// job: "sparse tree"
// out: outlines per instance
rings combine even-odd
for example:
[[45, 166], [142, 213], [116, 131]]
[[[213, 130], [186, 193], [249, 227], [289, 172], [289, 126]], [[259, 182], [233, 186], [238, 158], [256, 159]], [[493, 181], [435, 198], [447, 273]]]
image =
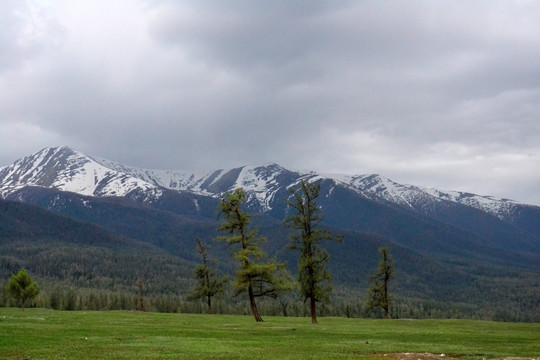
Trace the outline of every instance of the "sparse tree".
[[334, 237], [328, 230], [317, 228], [324, 220], [320, 206], [316, 202], [320, 192], [320, 184], [301, 181], [299, 189], [290, 189], [295, 201], [286, 201], [287, 205], [294, 210], [294, 214], [285, 220], [286, 225], [297, 231], [291, 235], [290, 249], [300, 251], [300, 258], [298, 268], [298, 280], [302, 297], [305, 301], [309, 300], [312, 323], [317, 324], [316, 302], [322, 302], [328, 304], [330, 300], [329, 296], [332, 290], [332, 279], [327, 267], [329, 256], [328, 252], [321, 246], [321, 242], [326, 240], [342, 242], [342, 237]]
[[145, 304], [143, 294], [144, 283], [142, 278], [138, 278], [135, 284], [137, 288], [138, 293], [138, 297], [137, 301], [136, 308], [139, 311], [145, 311]]
[[388, 320], [391, 318], [390, 313], [390, 308], [393, 298], [389, 293], [389, 281], [395, 276], [394, 265], [394, 261], [390, 253], [390, 248], [386, 247], [383, 247], [378, 250], [381, 255], [381, 258], [377, 272], [371, 276], [371, 285], [368, 291], [367, 309], [369, 310], [379, 308], [385, 310], [385, 316]]
[[219, 295], [225, 292], [226, 288], [227, 277], [221, 277], [218, 271], [212, 268], [210, 265], [213, 261], [209, 260], [208, 249], [209, 251], [210, 246], [202, 242], [200, 238], [196, 238], [197, 245], [196, 243], [197, 252], [202, 256], [202, 263], [195, 269], [195, 277], [199, 282], [197, 286], [193, 289], [192, 293], [188, 298], [192, 300], [201, 299], [207, 299], [208, 313], [212, 315], [212, 297]]
[[40, 293], [40, 289], [37, 283], [31, 279], [30, 275], [25, 271], [27, 270], [22, 269], [17, 274], [12, 276], [9, 281], [7, 287], [8, 292], [12, 297], [18, 301], [20, 305], [22, 310], [24, 310], [27, 300], [32, 300]]
[[286, 268], [286, 264], [278, 263], [275, 259], [270, 261], [260, 245], [266, 240], [258, 234], [258, 229], [250, 229], [252, 215], [243, 211], [242, 206], [246, 200], [246, 195], [243, 189], [239, 188], [232, 193], [226, 195], [220, 202], [217, 214], [226, 216], [218, 231], [226, 233], [228, 235], [218, 237], [218, 241], [225, 241], [229, 245], [235, 246], [234, 257], [238, 264], [236, 281], [234, 282], [235, 296], [247, 291], [253, 316], [257, 322], [263, 321], [258, 309], [255, 298], [265, 296], [276, 298], [280, 295], [293, 289], [294, 287], [292, 279]]

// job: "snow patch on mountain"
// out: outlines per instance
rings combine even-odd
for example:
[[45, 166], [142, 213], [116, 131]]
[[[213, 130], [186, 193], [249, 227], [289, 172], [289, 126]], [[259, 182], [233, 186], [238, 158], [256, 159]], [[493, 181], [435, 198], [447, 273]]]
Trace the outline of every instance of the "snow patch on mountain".
[[151, 184], [168, 189], [173, 190], [188, 191], [203, 195], [212, 195], [201, 186], [216, 172], [198, 172], [175, 170], [162, 170], [152, 169], [152, 170], [126, 166], [116, 162], [97, 157], [91, 157], [98, 163], [106, 167], [131, 176]]
[[276, 192], [284, 185], [279, 183], [277, 177], [285, 170], [277, 164], [267, 164], [269, 165], [255, 167], [253, 166], [247, 166], [243, 167], [233, 188], [243, 188], [246, 192], [256, 199], [264, 211], [272, 210], [271, 204]]
[[513, 200], [497, 198], [492, 196], [483, 196], [464, 192], [452, 191], [443, 191], [431, 188], [432, 189], [424, 189], [425, 192], [437, 198], [438, 198], [459, 203], [463, 205], [479, 209], [502, 219], [506, 219], [512, 216], [516, 205], [520, 204]]
[[443, 201], [449, 201], [484, 211], [501, 219], [510, 219], [515, 208], [519, 203], [511, 200], [454, 191], [442, 191], [435, 189], [428, 189], [410, 185], [405, 185], [399, 184], [383, 176], [377, 174], [352, 176], [342, 175], [327, 175], [320, 176], [323, 178], [329, 178], [348, 187], [361, 195], [374, 200], [383, 200], [401, 206], [407, 207], [418, 210], [426, 210], [434, 204]]
[[228, 175], [236, 169], [219, 170], [210, 172], [200, 171], [199, 172], [175, 170], [150, 170], [125, 166], [121, 164], [97, 157], [92, 157], [96, 162], [101, 164], [106, 167], [129, 175], [145, 181], [151, 184], [171, 190], [192, 192], [201, 195], [220, 197], [226, 192], [230, 192], [241, 186], [248, 193], [249, 200], [255, 199], [261, 207], [263, 211], [271, 210], [271, 203], [274, 196], [281, 186], [277, 178], [285, 169], [276, 164], [269, 164], [262, 166], [245, 166], [239, 169], [239, 173], [232, 185], [220, 191], [210, 191], [213, 185], [219, 183], [227, 173]]

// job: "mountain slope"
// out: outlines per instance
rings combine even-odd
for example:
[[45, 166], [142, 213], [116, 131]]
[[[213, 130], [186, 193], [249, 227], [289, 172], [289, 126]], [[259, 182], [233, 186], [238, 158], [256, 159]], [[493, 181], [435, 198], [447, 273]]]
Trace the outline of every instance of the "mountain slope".
[[[162, 249], [151, 244], [135, 240], [92, 224], [75, 220], [69, 217], [31, 205], [18, 202], [7, 201], [0, 199], [0, 278], [6, 279], [24, 267], [33, 274], [45, 288], [50, 288], [49, 284], [64, 284], [103, 289], [131, 289], [137, 278], [143, 276], [156, 284], [155, 288], [161, 291], [171, 285], [171, 280], [185, 278], [184, 283], [189, 282], [194, 263], [172, 256]], [[170, 274], [161, 273], [156, 274], [155, 269], [160, 267], [169, 270]]]

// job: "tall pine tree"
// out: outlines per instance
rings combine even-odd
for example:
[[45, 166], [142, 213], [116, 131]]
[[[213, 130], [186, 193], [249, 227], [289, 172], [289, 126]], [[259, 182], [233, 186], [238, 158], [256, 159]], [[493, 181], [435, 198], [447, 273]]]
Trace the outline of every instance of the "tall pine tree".
[[291, 277], [286, 268], [286, 264], [277, 263], [275, 259], [270, 261], [260, 245], [266, 240], [258, 234], [258, 229], [250, 229], [252, 215], [243, 211], [242, 206], [246, 200], [246, 195], [243, 189], [239, 188], [221, 200], [218, 209], [218, 213], [225, 216], [224, 221], [218, 230], [228, 235], [216, 238], [234, 247], [234, 257], [238, 264], [236, 281], [234, 282], [235, 296], [247, 291], [252, 312], [257, 323], [263, 321], [258, 309], [255, 298], [265, 296], [275, 298], [284, 293], [290, 291], [294, 288]]
[[300, 256], [298, 272], [298, 278], [301, 294], [305, 301], [309, 300], [312, 323], [317, 324], [316, 302], [329, 303], [332, 289], [332, 280], [331, 275], [327, 269], [329, 254], [320, 244], [326, 240], [342, 242], [342, 237], [335, 237], [327, 230], [317, 228], [323, 220], [320, 206], [316, 202], [320, 192], [320, 184], [310, 183], [301, 181], [299, 190], [291, 190], [295, 201], [287, 201], [287, 205], [296, 212], [285, 220], [286, 225], [297, 231], [291, 235], [291, 243], [289, 248], [300, 251]]
[[384, 247], [378, 250], [381, 255], [381, 258], [377, 272], [371, 276], [371, 285], [368, 291], [367, 309], [372, 310], [370, 309], [382, 308], [385, 312], [385, 316], [388, 320], [391, 318], [390, 313], [390, 308], [393, 298], [389, 293], [389, 282], [395, 275], [393, 258], [390, 253], [390, 248]]
[[196, 244], [197, 252], [202, 256], [202, 263], [195, 269], [195, 276], [198, 281], [198, 285], [193, 289], [192, 293], [188, 298], [193, 300], [198, 299], [206, 299], [208, 308], [208, 314], [212, 314], [212, 298], [225, 292], [226, 288], [227, 277], [221, 277], [218, 271], [212, 268], [208, 253], [209, 245], [203, 243], [200, 238], [196, 238], [197, 246]]

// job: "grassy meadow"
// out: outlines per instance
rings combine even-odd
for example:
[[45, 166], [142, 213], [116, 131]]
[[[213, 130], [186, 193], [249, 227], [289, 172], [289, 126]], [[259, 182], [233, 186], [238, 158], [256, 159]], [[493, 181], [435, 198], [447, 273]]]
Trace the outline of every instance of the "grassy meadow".
[[504, 323], [456, 320], [380, 320], [366, 319], [320, 318], [319, 325], [312, 325], [309, 318], [264, 317], [265, 323], [257, 323], [249, 316], [169, 314], [118, 311], [98, 312], [70, 312], [39, 309], [27, 309], [1, 308], [0, 313], [0, 359], [390, 359], [396, 358], [394, 353], [429, 353], [464, 359], [473, 359], [515, 357], [533, 358], [540, 356], [540, 324]]

